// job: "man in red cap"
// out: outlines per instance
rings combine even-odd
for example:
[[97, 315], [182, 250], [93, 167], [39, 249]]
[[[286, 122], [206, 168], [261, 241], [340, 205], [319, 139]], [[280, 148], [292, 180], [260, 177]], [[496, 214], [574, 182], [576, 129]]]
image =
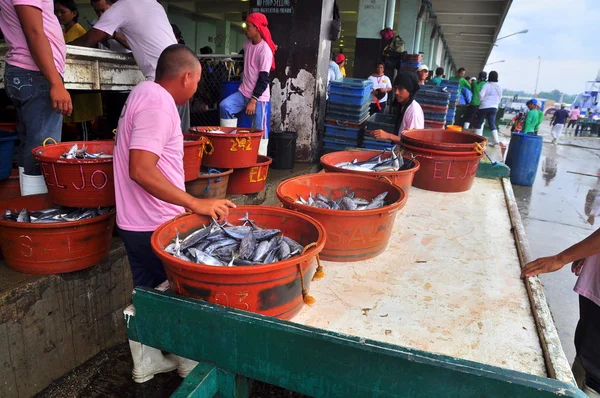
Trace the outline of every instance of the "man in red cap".
[[277, 47], [272, 40], [266, 16], [260, 13], [252, 13], [246, 19], [246, 35], [248, 39], [243, 45], [244, 55], [244, 69], [242, 82], [238, 91], [225, 99], [220, 104], [221, 126], [237, 126], [237, 115], [245, 110], [246, 114], [254, 117], [252, 128], [265, 131], [260, 147], [259, 154], [266, 155], [268, 142], [269, 122], [267, 118], [266, 106], [270, 100], [269, 73], [275, 69], [274, 53]]
[[336, 55], [335, 61], [338, 65], [342, 74], [342, 75], [345, 79], [346, 75], [345, 67], [346, 61], [346, 57], [341, 53]]

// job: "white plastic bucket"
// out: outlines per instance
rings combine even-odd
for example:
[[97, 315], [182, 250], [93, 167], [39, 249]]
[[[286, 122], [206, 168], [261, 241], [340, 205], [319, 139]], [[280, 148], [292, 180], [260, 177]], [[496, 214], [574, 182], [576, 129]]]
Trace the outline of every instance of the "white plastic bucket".
[[236, 118], [232, 119], [220, 119], [220, 126], [223, 127], [237, 127], [237, 125], [238, 119]]
[[30, 175], [22, 174], [20, 179], [21, 185], [21, 195], [24, 196], [40, 194], [43, 194], [48, 192], [46, 184], [43, 175]]

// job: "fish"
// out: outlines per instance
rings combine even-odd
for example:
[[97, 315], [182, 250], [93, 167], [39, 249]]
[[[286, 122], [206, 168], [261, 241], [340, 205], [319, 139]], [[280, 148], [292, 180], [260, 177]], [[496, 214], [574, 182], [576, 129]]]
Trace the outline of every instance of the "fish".
[[324, 209], [349, 211], [360, 210], [368, 210], [380, 208], [386, 206], [385, 199], [388, 193], [387, 191], [380, 194], [371, 200], [365, 198], [357, 197], [353, 191], [347, 191], [342, 197], [337, 200], [328, 199], [324, 194], [317, 194], [317, 200], [313, 200], [312, 205], [308, 205], [309, 201], [305, 200], [300, 196], [296, 203], [306, 204], [308, 206]]
[[[290, 237], [282, 237], [280, 229], [264, 229], [259, 226], [246, 215], [238, 221], [247, 225], [233, 225], [226, 222], [219, 224], [215, 219], [210, 224], [191, 231], [182, 241], [179, 236], [179, 231], [175, 230], [175, 238], [164, 247], [165, 252], [183, 261], [214, 266], [225, 266], [229, 267], [244, 266], [254, 266], [282, 261], [301, 254], [303, 249], [302, 245]], [[11, 211], [10, 217], [14, 217]]]
[[108, 158], [112, 158], [114, 155], [104, 154], [102, 151], [97, 153], [91, 153], [87, 151], [87, 147], [84, 145], [80, 150], [77, 144], [74, 144], [69, 150], [61, 155], [62, 158], [69, 159], [89, 159]]
[[[355, 159], [351, 162], [341, 162], [334, 165], [340, 168], [353, 171], [370, 172], [395, 172], [404, 170], [408, 170], [414, 167], [414, 158], [405, 163], [403, 157], [399, 155], [398, 147], [394, 146], [393, 148], [384, 151], [372, 158], [365, 161], [360, 162]], [[387, 152], [391, 152], [391, 157], [384, 158]]]
[[24, 223], [46, 223], [69, 222], [77, 221], [92, 218], [106, 214], [114, 209], [114, 207], [104, 207], [92, 209], [84, 209], [64, 207], [53, 207], [55, 208], [50, 208], [33, 211], [24, 208], [19, 211], [15, 209], [13, 212], [11, 209], [6, 210], [2, 220]]

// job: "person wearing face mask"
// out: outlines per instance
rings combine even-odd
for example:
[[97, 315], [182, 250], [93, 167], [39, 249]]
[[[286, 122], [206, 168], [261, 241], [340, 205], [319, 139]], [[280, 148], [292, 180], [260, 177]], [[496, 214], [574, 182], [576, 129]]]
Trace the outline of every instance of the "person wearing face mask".
[[398, 104], [398, 116], [394, 133], [390, 133], [380, 129], [371, 131], [370, 134], [375, 138], [379, 140], [390, 140], [397, 145], [401, 142], [400, 134], [405, 130], [420, 129], [424, 129], [424, 114], [422, 109], [418, 102], [413, 99], [419, 88], [419, 83], [416, 73], [407, 71], [401, 71], [397, 76], [393, 83], [395, 98]]

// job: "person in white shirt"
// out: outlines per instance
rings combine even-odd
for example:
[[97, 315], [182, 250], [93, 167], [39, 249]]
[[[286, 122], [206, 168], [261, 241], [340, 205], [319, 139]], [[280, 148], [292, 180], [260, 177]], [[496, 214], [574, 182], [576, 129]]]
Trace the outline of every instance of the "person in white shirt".
[[384, 63], [380, 61], [376, 63], [376, 72], [367, 79], [373, 83], [373, 100], [371, 101], [370, 114], [376, 114], [374, 113], [384, 112], [387, 104], [388, 97], [388, 93], [392, 91], [392, 86], [391, 81], [388, 77], [384, 75]]
[[483, 86], [479, 94], [480, 105], [477, 114], [477, 123], [475, 132], [479, 135], [483, 135], [483, 127], [485, 119], [487, 119], [489, 126], [492, 131], [493, 141], [489, 143], [490, 147], [499, 144], [498, 130], [495, 122], [498, 106], [502, 98], [502, 88], [498, 83], [498, 73], [495, 71], [491, 71], [488, 78], [488, 83]]
[[339, 80], [343, 79], [343, 76], [341, 71], [339, 65], [335, 62], [333, 53], [330, 54], [329, 71], [334, 73], [333, 74], [333, 79], [330, 80]]

